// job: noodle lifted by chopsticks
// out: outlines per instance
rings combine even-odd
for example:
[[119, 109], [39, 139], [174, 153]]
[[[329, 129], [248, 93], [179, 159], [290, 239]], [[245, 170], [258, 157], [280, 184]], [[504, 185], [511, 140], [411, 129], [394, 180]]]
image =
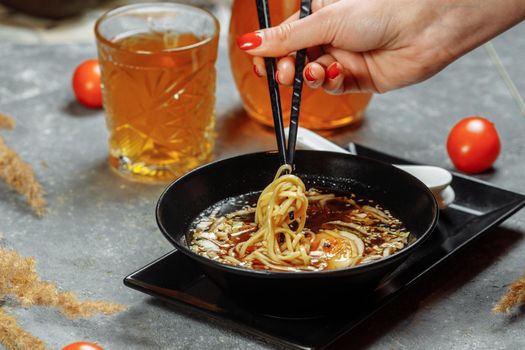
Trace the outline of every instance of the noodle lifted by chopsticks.
[[255, 216], [259, 229], [252, 237], [238, 246], [238, 254], [247, 261], [259, 260], [262, 264], [275, 269], [285, 270], [289, 267], [306, 266], [310, 263], [309, 250], [310, 240], [305, 239], [303, 229], [305, 225], [308, 202], [305, 185], [300, 178], [291, 173], [291, 165], [284, 165], [279, 168], [273, 181], [264, 190], [258, 199]]

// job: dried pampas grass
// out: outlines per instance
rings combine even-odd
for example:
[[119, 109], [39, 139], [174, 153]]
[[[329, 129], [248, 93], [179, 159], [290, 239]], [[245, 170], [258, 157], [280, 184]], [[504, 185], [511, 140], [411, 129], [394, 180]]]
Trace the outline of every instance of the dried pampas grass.
[[[97, 314], [111, 315], [124, 310], [126, 306], [119, 304], [103, 301], [80, 301], [73, 292], [60, 292], [54, 282], [42, 281], [36, 271], [36, 263], [34, 258], [24, 257], [11, 250], [0, 248], [0, 297], [13, 296], [22, 306], [27, 308], [36, 305], [48, 306], [56, 308], [70, 318], [87, 318]], [[0, 342], [10, 350], [37, 349], [46, 349], [44, 343], [22, 329], [18, 324], [13, 316], [7, 314], [4, 309], [0, 308]]]
[[507, 292], [494, 307], [493, 310], [492, 308], [493, 313], [509, 313], [512, 308], [525, 304], [525, 273], [520, 278], [513, 283], [508, 289]]
[[16, 298], [19, 303], [24, 307], [30, 307], [34, 305], [41, 305], [55, 307], [70, 318], [86, 317], [90, 317], [97, 313], [108, 315], [114, 314], [125, 309], [123, 305], [100, 301], [89, 301], [81, 302], [75, 294], [71, 292], [60, 292], [56, 287], [55, 283], [41, 280], [36, 271], [36, 263], [34, 258], [20, 256], [17, 252], [11, 250], [0, 248], [0, 295], [10, 295]]
[[27, 201], [39, 217], [43, 216], [46, 203], [44, 199], [44, 192], [42, 187], [37, 180], [34, 172], [31, 166], [23, 161], [18, 154], [7, 146], [0, 136], [0, 179], [3, 179], [7, 184], [25, 197]]
[[5, 311], [0, 307], [0, 344], [2, 344], [9, 350], [43, 350], [47, 349], [46, 345], [39, 339], [24, 330], [18, 323], [15, 317], [4, 312]]
[[9, 129], [13, 129], [15, 125], [15, 120], [12, 118], [7, 116], [0, 113], [0, 128]]

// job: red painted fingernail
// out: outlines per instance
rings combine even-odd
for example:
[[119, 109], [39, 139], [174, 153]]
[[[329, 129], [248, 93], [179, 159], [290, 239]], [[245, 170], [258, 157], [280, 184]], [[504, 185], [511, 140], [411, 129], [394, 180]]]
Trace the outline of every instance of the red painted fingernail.
[[253, 71], [256, 76], [260, 78], [261, 77], [263, 76], [259, 73], [259, 72], [256, 65], [254, 63], [253, 67]]
[[275, 74], [275, 79], [278, 84], [281, 84], [280, 80], [279, 82], [278, 73], [280, 72], [276, 71]]
[[338, 63], [333, 63], [326, 69], [327, 77], [330, 79], [334, 79], [339, 76], [339, 75], [341, 72], [337, 64]]
[[312, 75], [311, 68], [312, 67], [307, 67], [307, 69], [305, 71], [305, 77], [308, 81], [312, 82], [316, 80], [316, 78]]
[[257, 32], [253, 32], [247, 33], [237, 38], [237, 44], [240, 49], [245, 50], [249, 50], [254, 49], [260, 46], [262, 42], [262, 38], [260, 33], [256, 31]]

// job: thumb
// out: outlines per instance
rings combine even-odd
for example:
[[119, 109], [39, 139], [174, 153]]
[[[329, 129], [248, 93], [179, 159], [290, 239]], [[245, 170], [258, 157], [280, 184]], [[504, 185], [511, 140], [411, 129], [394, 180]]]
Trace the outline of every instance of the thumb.
[[279, 57], [284, 56], [301, 49], [327, 44], [331, 42], [328, 33], [332, 32], [329, 27], [331, 22], [324, 14], [322, 10], [307, 17], [294, 21], [287, 21], [278, 26], [273, 27], [245, 34], [241, 36], [237, 39], [237, 44], [239, 48], [246, 51], [251, 55], [267, 57]]

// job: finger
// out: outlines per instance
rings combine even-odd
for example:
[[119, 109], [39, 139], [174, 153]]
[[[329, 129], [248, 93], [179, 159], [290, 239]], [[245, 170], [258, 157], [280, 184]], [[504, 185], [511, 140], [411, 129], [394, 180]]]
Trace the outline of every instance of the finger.
[[337, 61], [336, 60], [331, 54], [324, 54], [320, 56], [313, 62], [315, 62], [319, 64], [325, 69], [333, 63]]
[[[326, 71], [327, 68], [336, 61], [334, 57], [329, 54], [323, 54], [317, 58], [314, 62], [310, 63], [306, 68], [310, 68], [310, 70], [305, 70], [305, 76], [308, 86], [315, 88], [322, 86], [327, 78]], [[307, 75], [308, 72], [310, 76]]]
[[254, 74], [258, 77], [262, 77], [266, 76], [266, 70], [264, 60], [262, 57], [256, 57], [258, 56], [252, 58], [254, 59], [252, 60], [253, 64], [253, 70]]
[[345, 77], [343, 73], [343, 69], [342, 65], [338, 62], [334, 62], [326, 68], [325, 79], [323, 85], [323, 87], [326, 93], [334, 95], [341, 95], [344, 91], [344, 83]]
[[344, 62], [344, 69], [343, 73], [344, 77], [344, 92], [377, 92], [379, 91], [370, 72], [369, 67], [362, 53], [350, 52], [343, 50], [337, 50], [331, 47], [325, 47], [326, 54], [338, 62]]
[[[329, 27], [334, 22], [329, 20], [327, 13], [322, 9], [302, 19], [286, 21], [278, 26], [249, 33], [242, 35], [237, 40], [237, 45], [242, 49], [253, 55], [275, 57], [284, 56], [291, 52], [304, 48], [316, 46], [330, 43], [331, 39], [331, 31]], [[333, 0], [319, 0], [324, 7], [336, 1]]]
[[318, 88], [322, 85], [325, 79], [325, 70], [323, 66], [315, 62], [307, 64], [303, 72], [304, 77], [304, 81], [306, 85], [313, 89]]
[[294, 80], [295, 70], [295, 57], [291, 56], [287, 56], [280, 59], [277, 63], [276, 79], [279, 84], [283, 85], [287, 85], [287, 86], [292, 84]]
[[[364, 92], [362, 84], [358, 79], [363, 74], [359, 73], [363, 70], [362, 56], [358, 53], [352, 53], [340, 50], [336, 50], [329, 46], [322, 47], [326, 53], [322, 56], [318, 58], [315, 62], [319, 63], [325, 67], [326, 75], [323, 87], [328, 94], [338, 94], [350, 92]], [[341, 78], [337, 75], [342, 75], [342, 86], [339, 85]], [[337, 62], [339, 65], [332, 65]]]

